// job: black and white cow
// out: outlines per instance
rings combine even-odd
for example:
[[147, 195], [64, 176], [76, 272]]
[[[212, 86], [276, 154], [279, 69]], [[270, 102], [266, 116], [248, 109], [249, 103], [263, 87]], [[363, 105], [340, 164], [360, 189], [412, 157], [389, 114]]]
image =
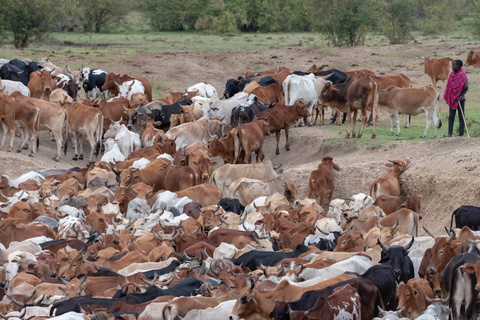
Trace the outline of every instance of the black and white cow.
[[160, 121], [162, 122], [161, 126], [157, 128], [167, 131], [170, 127], [170, 119], [172, 114], [180, 114], [183, 110], [181, 106], [187, 105], [191, 105], [193, 104], [192, 100], [188, 99], [182, 99], [171, 105], [166, 105], [162, 106], [160, 110], [155, 108], [150, 115], [150, 116], [155, 122]]
[[91, 98], [94, 99], [102, 93], [101, 89], [105, 82], [106, 77], [108, 72], [98, 69], [93, 70], [88, 67], [82, 67], [81, 71], [81, 75], [83, 82], [83, 87], [86, 93], [87, 98]]

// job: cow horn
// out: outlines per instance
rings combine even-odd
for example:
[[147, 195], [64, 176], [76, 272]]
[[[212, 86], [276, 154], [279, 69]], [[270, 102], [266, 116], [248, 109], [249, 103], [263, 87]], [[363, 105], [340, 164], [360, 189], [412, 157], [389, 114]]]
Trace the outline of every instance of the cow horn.
[[411, 240], [405, 247], [404, 245], [404, 250], [407, 251], [411, 248], [414, 242], [414, 237], [413, 234]]
[[441, 301], [443, 304], [447, 304], [449, 300], [450, 296], [450, 293], [448, 293], [447, 297], [445, 299], [441, 299]]
[[429, 298], [427, 294], [427, 292], [423, 293], [425, 294], [425, 299], [430, 305], [433, 301], [433, 299]]
[[115, 229], [117, 228], [117, 226], [115, 222], [114, 217], [112, 217], [112, 221], [111, 219], [112, 224]]
[[131, 233], [130, 236], [132, 238], [133, 238], [135, 234], [137, 229], [135, 228], [134, 228]]
[[152, 230], [152, 233], [155, 239], [160, 242], [162, 241], [162, 239], [155, 230]]
[[353, 229], [353, 224], [351, 224], [347, 229], [339, 233], [342, 234], [343, 234]]
[[30, 293], [26, 298], [27, 303], [35, 294], [36, 293], [36, 289], [34, 289], [32, 293]]
[[197, 208], [199, 211], [199, 212], [203, 213], [203, 210], [201, 206], [200, 205], [199, 203], [197, 206]]
[[126, 112], [127, 108], [122, 104], [121, 105], [121, 106]]
[[53, 216], [54, 214], [54, 219], [57, 221], [61, 220], [57, 217], [56, 212], [54, 212]]
[[395, 230], [397, 228], [399, 224], [399, 220], [400, 219], [396, 218], [396, 222], [392, 228], [393, 229]]
[[280, 276], [284, 271], [284, 265], [282, 260], [281, 264], [280, 269], [277, 274], [278, 277], [280, 277]]
[[256, 237], [256, 232], [254, 231], [252, 235], [255, 242], [258, 243], [259, 243], [259, 240], [257, 236]]
[[153, 192], [155, 187], [155, 183], [154, 183], [151, 188], [152, 189], [149, 189], [146, 193], [146, 195], [148, 195]]
[[208, 258], [206, 259], [213, 258], [209, 256], [207, 252], [206, 247], [204, 247], [204, 251], [203, 249], [205, 256]]
[[4, 291], [8, 298], [12, 300], [14, 303], [23, 308], [27, 305], [26, 304], [18, 301], [14, 299], [12, 295], [4, 288]]
[[243, 225], [247, 217], [247, 216], [246, 212], [244, 212], [241, 217], [240, 220], [241, 221], [238, 223]]
[[138, 193], [138, 191], [133, 188], [131, 190], [136, 196]]
[[[379, 222], [377, 218], [375, 219], [377, 227], [380, 229], [384, 228], [383, 227]], [[398, 222], [398, 219], [397, 220]]]
[[123, 170], [118, 170], [114, 168], [112, 168], [112, 170], [117, 176], [121, 176], [120, 175], [122, 171]]
[[76, 194], [75, 190], [71, 187], [69, 188], [71, 189], [73, 194], [71, 195], [73, 196], [77, 195]]
[[330, 233], [326, 233], [317, 226], [316, 229], [321, 233], [328, 236], [329, 234]]
[[76, 228], [76, 224], [75, 222], [72, 226], [72, 229], [78, 238], [78, 230]]
[[151, 287], [154, 286], [155, 281], [154, 280], [152, 281], [149, 280], [144, 278], [141, 278], [141, 280]]
[[380, 238], [377, 238], [377, 242], [379, 246], [384, 250], [382, 251], [388, 252], [389, 250], [389, 246], [384, 245], [380, 240]]
[[125, 229], [128, 229], [132, 223], [132, 218], [130, 217], [126, 226], [125, 225]]
[[81, 287], [86, 280], [88, 276], [88, 273], [86, 273], [85, 276], [80, 279], [80, 285]]
[[2, 191], [0, 189], [0, 195], [5, 198], [8, 199], [8, 197], [4, 195]]
[[318, 221], [320, 214], [318, 213], [314, 221], [311, 226], [311, 228], [315, 228], [316, 222]]
[[222, 215], [219, 215], [219, 217], [222, 223], [225, 223], [227, 226], [227, 228], [229, 224], [227, 220], [224, 219]]
[[117, 237], [121, 236], [120, 235], [120, 232], [117, 230], [113, 230], [113, 234]]
[[196, 234], [200, 229], [200, 227], [199, 226], [198, 228], [191, 233]]
[[434, 239], [436, 239], [436, 236], [424, 226], [423, 227], [423, 228], [428, 235], [429, 235]]
[[186, 254], [186, 252], [184, 249], [183, 256], [184, 260], [190, 261], [194, 259], [192, 258]]
[[343, 199], [345, 200], [352, 201], [356, 200], [355, 199], [351, 197], [347, 197], [345, 198]]
[[168, 285], [174, 280], [175, 276], [174, 274], [169, 280], [163, 282], [162, 284], [164, 285]]
[[444, 227], [445, 230], [448, 236], [450, 237], [452, 234], [447, 228], [448, 227]]

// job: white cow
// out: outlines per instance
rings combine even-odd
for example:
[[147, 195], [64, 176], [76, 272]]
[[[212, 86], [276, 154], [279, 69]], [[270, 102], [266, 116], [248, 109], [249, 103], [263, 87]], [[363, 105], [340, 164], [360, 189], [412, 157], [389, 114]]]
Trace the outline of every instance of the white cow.
[[218, 97], [218, 94], [216, 89], [212, 85], [204, 83], [198, 83], [185, 90], [188, 92], [196, 92], [198, 96], [204, 97], [207, 98]]
[[120, 85], [115, 80], [115, 86], [116, 84], [119, 90], [119, 97], [124, 97], [128, 99], [129, 100], [131, 100], [132, 95], [136, 93], [140, 93], [144, 94], [145, 93], [145, 89], [143, 85], [140, 81], [136, 80], [132, 80], [124, 82]]
[[105, 148], [105, 152], [101, 159], [101, 161], [103, 161], [111, 163], [116, 163], [120, 161], [124, 161], [126, 159], [124, 155], [119, 148], [118, 144], [112, 139], [107, 139], [104, 143]]
[[175, 140], [177, 150], [181, 148], [181, 147], [185, 147], [197, 141], [201, 141], [207, 145], [212, 136], [215, 136], [219, 138], [223, 135], [223, 129], [226, 125], [226, 123], [215, 119], [210, 121], [206, 117], [202, 117], [202, 118], [196, 121], [184, 123], [169, 130], [166, 134], [167, 139]]
[[122, 118], [119, 121], [112, 123], [107, 131], [104, 135], [105, 140], [109, 138], [114, 139], [123, 155], [127, 158], [132, 151], [137, 150], [141, 148], [141, 140], [139, 134], [136, 133], [129, 130], [125, 125], [121, 124]]
[[211, 102], [207, 102], [203, 103], [202, 108], [203, 116], [210, 120], [214, 117], [221, 119], [227, 122], [229, 122], [231, 118], [232, 110], [236, 107], [246, 102], [248, 98], [248, 93], [243, 92], [239, 92], [229, 99], [220, 100], [216, 99]]
[[302, 278], [306, 280], [312, 279], [316, 279], [322, 281], [330, 279], [343, 273], [347, 271], [354, 272], [362, 274], [368, 269], [374, 265], [370, 258], [362, 256], [353, 256], [347, 259], [342, 260], [330, 266], [321, 269], [311, 268], [306, 268], [300, 273], [299, 278]]
[[[310, 114], [313, 114], [313, 107], [317, 104], [319, 96], [324, 86], [327, 82], [332, 83], [322, 78], [316, 78], [314, 74], [312, 73], [305, 76], [296, 75], [294, 74], [290, 75], [284, 80], [283, 85], [284, 92], [285, 96], [285, 105], [292, 105], [299, 100], [303, 101], [308, 108]], [[312, 124], [312, 115], [307, 120], [309, 124]]]
[[13, 92], [17, 91], [21, 93], [23, 95], [27, 97], [30, 97], [30, 92], [29, 88], [22, 83], [18, 81], [4, 80], [2, 78], [1, 82], [2, 88], [4, 93], [7, 94], [11, 95]]

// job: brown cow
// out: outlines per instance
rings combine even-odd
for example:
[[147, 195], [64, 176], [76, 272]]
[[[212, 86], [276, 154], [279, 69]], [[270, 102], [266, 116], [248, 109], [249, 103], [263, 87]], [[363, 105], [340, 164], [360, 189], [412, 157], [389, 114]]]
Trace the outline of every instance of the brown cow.
[[400, 196], [401, 192], [401, 187], [399, 181], [399, 177], [401, 173], [405, 171], [410, 163], [410, 158], [404, 158], [406, 159], [388, 160], [391, 162], [385, 165], [391, 167], [386, 174], [380, 177], [373, 179], [369, 187], [369, 194], [372, 198], [376, 200], [380, 195], [384, 194], [396, 196]]
[[209, 144], [208, 153], [210, 157], [220, 156], [223, 160], [225, 164], [233, 164], [235, 159], [234, 136], [236, 131], [236, 127], [227, 134], [225, 138], [221, 139], [214, 137], [210, 140]]
[[328, 203], [332, 202], [334, 187], [334, 177], [332, 172], [332, 168], [340, 172], [339, 166], [333, 162], [333, 158], [328, 156], [322, 158], [322, 162], [318, 165], [318, 169], [314, 170], [310, 175], [308, 192], [308, 198], [317, 199], [317, 203], [322, 204], [326, 194], [329, 193], [329, 198]]
[[475, 68], [480, 68], [480, 52], [475, 51], [471, 50], [468, 55], [465, 64], [465, 66], [471, 66]]
[[344, 71], [345, 74], [350, 77], [351, 76], [357, 79], [367, 76], [376, 76], [375, 73], [367, 69], [358, 69], [360, 70], [356, 70]]
[[44, 69], [40, 71], [31, 72], [27, 87], [29, 88], [31, 97], [45, 100], [49, 101], [49, 96], [52, 91], [57, 88], [55, 80], [53, 80], [51, 76], [51, 72]]
[[15, 123], [19, 123], [21, 130], [20, 129], [21, 138], [22, 142], [20, 146], [17, 150], [17, 152], [21, 152], [21, 149], [25, 147], [29, 137], [32, 146], [32, 150], [30, 155], [32, 158], [36, 151], [36, 146], [35, 141], [37, 138], [37, 132], [39, 131], [40, 119], [40, 109], [37, 107], [32, 105], [25, 100], [15, 100]]
[[119, 91], [118, 86], [114, 83], [116, 82], [121, 85], [124, 82], [133, 80], [137, 80], [141, 82], [145, 90], [144, 91], [147, 96], [149, 102], [153, 101], [152, 96], [152, 86], [146, 78], [133, 78], [127, 75], [120, 76], [119, 74], [109, 73], [106, 78], [104, 84], [101, 89], [103, 91], [108, 90], [117, 97], [119, 95]]
[[145, 121], [146, 126], [144, 131], [141, 137], [142, 146], [145, 147], [152, 146], [157, 143], [165, 141], [166, 139], [164, 132], [160, 129], [155, 128], [155, 125], [159, 125], [162, 123], [160, 122], [154, 122], [154, 120], [150, 118]]
[[134, 159], [151, 156], [155, 154], [161, 154], [166, 153], [172, 155], [176, 154], [176, 146], [174, 141], [172, 140], [165, 140], [167, 141], [157, 143], [152, 146], [139, 149], [132, 152], [131, 152], [127, 158], [127, 160]]
[[388, 215], [402, 208], [407, 208], [414, 211], [421, 217], [420, 205], [420, 201], [423, 196], [413, 195], [409, 196], [405, 195], [398, 196], [394, 196], [383, 194], [378, 197], [373, 204], [381, 208], [384, 213]]
[[252, 90], [251, 93], [256, 96], [258, 101], [266, 105], [272, 105], [276, 103], [281, 103], [281, 104], [285, 103], [283, 92], [283, 87], [276, 84], [272, 84], [267, 86], [262, 87], [258, 87]]
[[39, 128], [38, 130], [48, 130], [52, 132], [57, 145], [57, 151], [56, 156], [52, 158], [58, 162], [60, 157], [62, 144], [63, 140], [63, 130], [65, 126], [66, 122], [66, 113], [64, 109], [55, 103], [33, 98], [26, 97], [16, 91], [12, 96], [14, 97], [16, 101], [20, 101], [24, 104], [29, 104], [33, 107], [37, 107], [40, 111]]
[[[91, 148], [89, 160], [89, 165], [92, 163], [94, 154], [98, 156], [99, 152], [101, 139], [102, 141], [103, 125], [104, 119], [101, 111], [93, 107], [84, 105], [78, 102], [74, 102], [73, 104], [67, 103], [64, 104], [67, 114], [67, 128], [66, 132], [71, 134], [75, 150], [75, 154], [73, 158], [75, 162], [78, 158], [83, 161], [83, 142], [84, 136], [87, 136]], [[78, 153], [77, 144], [78, 146], [77, 133], [80, 137], [80, 157], [78, 157]], [[66, 155], [68, 136], [65, 140], [64, 151]]]
[[413, 278], [408, 280], [407, 284], [400, 284], [398, 291], [398, 297], [399, 301], [398, 305], [398, 309], [403, 309], [402, 316], [412, 319], [419, 317], [425, 310], [429, 304], [424, 296], [428, 296], [430, 299], [434, 299], [434, 294], [432, 290], [429, 285], [428, 281], [424, 279], [419, 279]]
[[185, 189], [176, 192], [178, 198], [187, 197], [195, 202], [197, 202], [203, 207], [217, 204], [223, 196], [221, 191], [216, 187], [208, 183], [205, 183], [198, 185]]
[[451, 63], [454, 60], [448, 57], [447, 58], [435, 59], [424, 58], [424, 71], [430, 78], [432, 82], [433, 87], [436, 91], [437, 85], [438, 80], [444, 81], [448, 80], [448, 78], [452, 70]]
[[279, 154], [279, 144], [281, 129], [285, 130], [286, 142], [285, 147], [288, 152], [290, 149], [288, 139], [288, 134], [290, 126], [291, 125], [301, 118], [310, 116], [308, 109], [302, 101], [299, 101], [294, 104], [295, 105], [289, 106], [282, 104], [278, 104], [273, 108], [263, 111], [256, 115], [255, 119], [262, 119], [268, 121], [269, 125], [268, 132], [276, 134], [276, 154]]
[[353, 129], [352, 136], [354, 139], [356, 134], [355, 125], [359, 109], [362, 115], [362, 125], [357, 137], [361, 138], [367, 119], [367, 109], [372, 111], [373, 125], [372, 139], [376, 138], [376, 119], [378, 103], [378, 85], [372, 79], [367, 77], [368, 78], [362, 78], [353, 82], [348, 88], [346, 94], [346, 108], [348, 123], [346, 138], [350, 138], [350, 127], [352, 120], [351, 113], [353, 110]]
[[[263, 149], [264, 137], [269, 131], [269, 125], [268, 120], [255, 120], [249, 123], [239, 125], [236, 129], [234, 136], [234, 143], [235, 163], [244, 163], [244, 164], [252, 162], [251, 153], [255, 151], [257, 153], [256, 160], [257, 163], [261, 162], [264, 158]], [[245, 153], [243, 162], [240, 156], [242, 149]]]
[[[13, 148], [13, 143], [15, 131], [15, 100], [7, 94], [0, 92], [0, 124], [2, 131], [2, 140], [0, 146], [0, 150], [3, 149], [4, 144], [6, 139], [7, 131], [8, 130], [10, 134], [10, 140], [9, 144], [10, 148], [6, 151], [11, 152]], [[0, 87], [1, 89], [1, 82]]]

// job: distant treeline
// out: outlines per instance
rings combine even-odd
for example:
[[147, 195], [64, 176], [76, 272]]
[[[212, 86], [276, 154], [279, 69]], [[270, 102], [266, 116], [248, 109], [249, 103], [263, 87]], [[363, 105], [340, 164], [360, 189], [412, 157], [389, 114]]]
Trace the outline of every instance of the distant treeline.
[[475, 33], [480, 30], [480, 2], [475, 0], [273, 0], [144, 0], [135, 2], [130, 0], [0, 0], [0, 33], [8, 31], [13, 33], [15, 47], [24, 47], [37, 36], [49, 31], [68, 31], [103, 32], [113, 25], [119, 25], [126, 16], [133, 10], [142, 12], [146, 23], [155, 31], [192, 31], [218, 33], [314, 31], [324, 33], [333, 46], [351, 46], [363, 44], [366, 32], [374, 31], [385, 35], [392, 44], [412, 41], [411, 30], [420, 30], [427, 33], [439, 33], [453, 28], [455, 22], [468, 17]]

